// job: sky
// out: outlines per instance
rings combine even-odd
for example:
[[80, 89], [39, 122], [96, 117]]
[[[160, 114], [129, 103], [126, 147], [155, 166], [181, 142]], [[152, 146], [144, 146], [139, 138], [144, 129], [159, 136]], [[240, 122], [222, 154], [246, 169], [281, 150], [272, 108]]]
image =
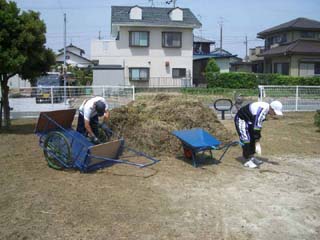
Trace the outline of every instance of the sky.
[[[303, 17], [315, 20], [320, 21], [320, 0], [176, 0], [176, 6], [183, 8], [189, 8], [202, 24], [202, 28], [194, 30], [194, 34], [212, 40], [216, 42], [216, 47], [220, 47], [220, 23], [223, 27], [223, 49], [224, 49], [243, 58], [246, 52], [245, 41], [245, 36], [247, 36], [248, 42], [248, 48], [252, 48], [256, 46], [263, 46], [264, 42], [260, 39], [256, 39], [257, 33], [269, 28], [294, 19], [299, 17]], [[64, 23], [63, 16], [66, 12], [67, 20], [67, 45], [71, 43], [85, 50], [86, 57], [90, 58], [90, 50], [91, 40], [99, 38], [99, 33], [102, 39], [110, 39], [111, 11], [111, 6], [131, 6], [135, 5], [144, 6], [151, 6], [152, 2], [155, 7], [173, 7], [167, 4], [165, 0], [94, 0], [14, 0], [20, 9], [25, 11], [32, 10], [40, 12], [40, 16], [47, 26], [47, 46], [56, 52], [64, 46]]]

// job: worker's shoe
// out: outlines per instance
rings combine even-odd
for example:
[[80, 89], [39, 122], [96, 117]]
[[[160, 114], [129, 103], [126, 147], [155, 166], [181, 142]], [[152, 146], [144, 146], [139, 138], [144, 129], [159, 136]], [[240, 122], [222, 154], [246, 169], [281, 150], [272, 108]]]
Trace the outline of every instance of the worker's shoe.
[[258, 167], [252, 160], [251, 158], [250, 160], [249, 160], [243, 164], [245, 165], [243, 166], [250, 168], [257, 168]]
[[264, 163], [263, 161], [254, 157], [251, 158], [251, 159], [256, 165], [260, 165]]

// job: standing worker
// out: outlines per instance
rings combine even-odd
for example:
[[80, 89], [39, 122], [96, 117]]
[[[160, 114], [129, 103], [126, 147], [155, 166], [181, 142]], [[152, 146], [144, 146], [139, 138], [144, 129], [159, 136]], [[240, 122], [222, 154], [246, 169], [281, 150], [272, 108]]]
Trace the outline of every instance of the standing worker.
[[282, 110], [282, 103], [278, 101], [274, 101], [269, 104], [265, 102], [254, 102], [246, 105], [240, 108], [236, 115], [234, 120], [236, 129], [239, 136], [242, 144], [243, 156], [246, 161], [244, 164], [245, 167], [253, 168], [257, 168], [258, 165], [263, 163], [262, 161], [254, 157], [255, 152], [261, 152], [261, 148], [259, 142], [261, 135], [262, 122], [265, 120], [267, 115], [270, 114], [271, 116], [278, 115], [283, 115]]
[[83, 102], [79, 109], [79, 114], [77, 127], [77, 131], [84, 135], [89, 137], [94, 144], [98, 144], [101, 142], [98, 138], [99, 132], [98, 134], [99, 126], [99, 117], [103, 117], [103, 122], [100, 127], [106, 132], [109, 130], [106, 123], [110, 116], [110, 114], [108, 110], [108, 106], [104, 98], [97, 96], [99, 97], [94, 97], [90, 99]]

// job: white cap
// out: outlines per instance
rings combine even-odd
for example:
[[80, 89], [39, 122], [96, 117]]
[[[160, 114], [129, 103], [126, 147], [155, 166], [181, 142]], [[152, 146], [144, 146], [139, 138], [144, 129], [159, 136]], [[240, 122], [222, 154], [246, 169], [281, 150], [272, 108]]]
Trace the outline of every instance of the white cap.
[[283, 115], [282, 110], [282, 103], [279, 101], [272, 101], [270, 104], [270, 106], [274, 111], [276, 115], [281, 115], [279, 116]]

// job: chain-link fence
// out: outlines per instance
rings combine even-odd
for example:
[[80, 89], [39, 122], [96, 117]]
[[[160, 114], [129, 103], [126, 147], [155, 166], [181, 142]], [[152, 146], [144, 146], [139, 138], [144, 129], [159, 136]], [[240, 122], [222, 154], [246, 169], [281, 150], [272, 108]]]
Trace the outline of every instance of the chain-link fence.
[[283, 105], [284, 111], [314, 111], [320, 109], [320, 86], [265, 86], [259, 85], [259, 100], [261, 101], [270, 102], [274, 100], [279, 100]]
[[60, 109], [78, 108], [84, 100], [96, 96], [100, 96], [105, 97], [110, 109], [125, 105], [135, 99], [135, 91], [134, 87], [112, 86], [68, 86], [66, 87], [40, 87], [18, 88], [11, 88], [9, 94], [9, 102], [11, 110], [11, 117], [14, 118], [38, 117], [39, 113], [43, 111], [62, 110]]

